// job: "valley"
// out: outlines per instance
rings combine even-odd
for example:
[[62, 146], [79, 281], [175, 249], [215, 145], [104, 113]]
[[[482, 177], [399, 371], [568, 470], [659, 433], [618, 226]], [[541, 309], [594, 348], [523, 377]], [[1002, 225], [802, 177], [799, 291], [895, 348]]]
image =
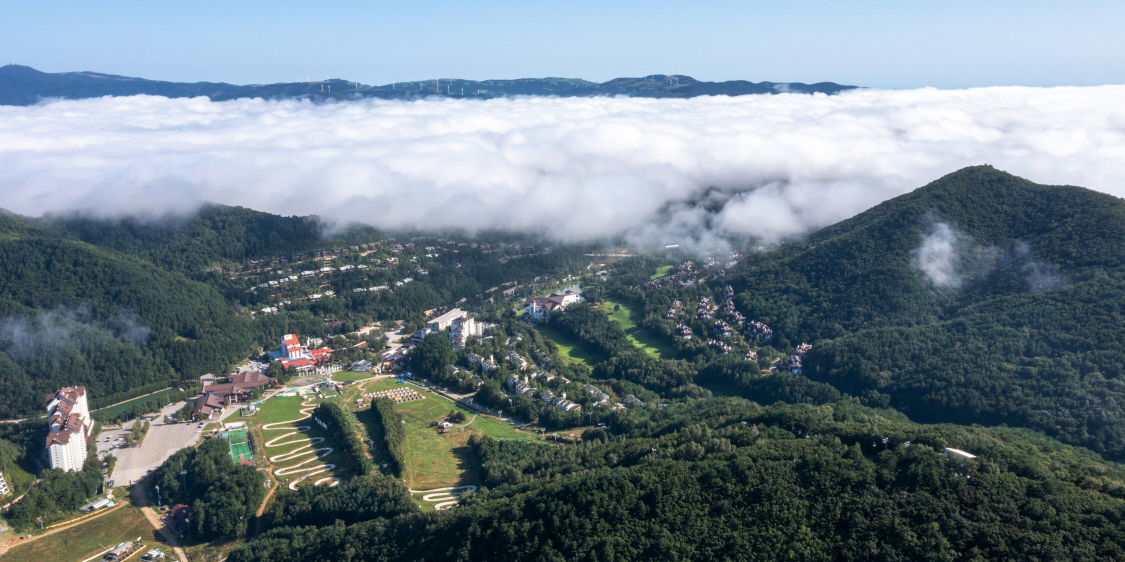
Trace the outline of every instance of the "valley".
[[[123, 429], [101, 428], [97, 449], [126, 436], [141, 415], [151, 424], [140, 446], [114, 450], [116, 485], [132, 485], [182, 541], [191, 560], [255, 561], [354, 556], [385, 560], [438, 559], [455, 550], [469, 559], [559, 557], [569, 560], [629, 547], [635, 558], [691, 551], [694, 559], [719, 558], [733, 541], [808, 559], [863, 559], [867, 548], [914, 557], [975, 551], [986, 557], [1051, 558], [1084, 549], [1112, 560], [1124, 545], [1125, 479], [1119, 356], [1125, 201], [1077, 188], [1038, 185], [991, 168], [967, 168], [823, 230], [767, 248], [751, 243], [709, 256], [641, 252], [590, 268], [597, 247], [505, 234], [394, 234], [362, 228], [322, 235], [316, 221], [210, 206], [176, 229], [152, 233], [129, 222], [5, 217], [0, 259], [8, 265], [0, 306], [35, 334], [66, 326], [69, 344], [31, 356], [11, 338], [0, 341], [1, 409], [29, 420], [0, 426], [0, 467], [27, 496], [2, 515], [19, 532], [40, 535], [37, 518], [65, 521], [98, 493], [103, 467], [90, 461], [78, 472], [43, 471], [41, 406], [29, 396], [64, 380], [89, 392], [99, 424], [124, 421]], [[110, 537], [101, 526], [137, 509], [128, 504], [73, 527], [66, 536]], [[944, 232], [956, 239], [938, 277], [924, 252]], [[13, 560], [33, 558], [61, 532], [10, 547]], [[917, 544], [902, 543], [888, 529], [931, 529]], [[300, 234], [285, 248], [265, 234], [278, 229]], [[146, 541], [157, 543], [153, 525], [142, 526]], [[672, 527], [679, 543], [663, 542]]]

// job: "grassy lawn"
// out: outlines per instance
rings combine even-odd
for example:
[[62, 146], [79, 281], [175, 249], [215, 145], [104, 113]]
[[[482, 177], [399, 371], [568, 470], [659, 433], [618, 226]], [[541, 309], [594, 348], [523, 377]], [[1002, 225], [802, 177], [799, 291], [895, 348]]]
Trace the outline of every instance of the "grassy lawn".
[[654, 280], [671, 274], [675, 267], [671, 265], [666, 265], [658, 268], [654, 274], [650, 276], [650, 280]]
[[274, 423], [297, 418], [303, 415], [299, 412], [303, 398], [299, 397], [274, 397], [265, 401], [259, 405], [260, 411], [251, 417], [243, 417], [235, 416], [231, 419], [236, 419], [246, 421], [252, 420], [262, 424]]
[[339, 371], [331, 375], [331, 379], [337, 382], [345, 382], [356, 381], [370, 378], [377, 375], [378, 373], [368, 372]]
[[[135, 540], [138, 536], [151, 547], [156, 541], [155, 532], [138, 508], [131, 505], [126, 505], [112, 512], [79, 525], [13, 548], [3, 556], [4, 562], [74, 562], [86, 559], [107, 548], [127, 540]], [[160, 545], [156, 547], [168, 554], [172, 553], [170, 547]]]
[[591, 369], [606, 358], [602, 354], [589, 349], [583, 342], [566, 334], [547, 324], [540, 324], [534, 328], [557, 345], [560, 357], [569, 362], [581, 364]]
[[178, 392], [177, 388], [173, 387], [148, 396], [133, 399], [117, 405], [99, 410], [94, 411], [98, 413], [112, 418], [140, 404], [154, 400], [161, 400], [160, 404], [163, 406], [166, 403], [163, 401], [164, 397], [169, 396]]
[[[601, 306], [610, 318], [622, 327], [632, 342], [651, 356], [661, 359], [666, 358], [674, 358], [675, 352], [667, 343], [636, 324], [642, 319], [640, 306], [635, 304], [611, 300], [607, 298]], [[615, 305], [620, 305], [620, 310], [614, 310]]]
[[463, 431], [456, 429], [441, 436], [430, 424], [441, 419], [453, 409], [462, 410], [451, 403], [423, 390], [424, 399], [396, 405], [396, 409], [406, 421], [406, 445], [405, 464], [403, 477], [409, 487], [416, 489], [424, 489], [469, 484], [480, 484], [480, 479], [476, 466], [477, 460], [466, 443], [473, 430], [467, 428]]
[[[430, 423], [440, 420], [452, 410], [463, 411], [470, 419], [474, 414], [444, 398], [431, 393], [424, 389], [413, 387], [423, 395], [424, 399], [395, 405], [395, 409], [401, 414], [406, 422], [406, 452], [403, 478], [410, 488], [421, 490], [469, 484], [481, 484], [477, 467], [478, 461], [466, 443], [472, 434], [482, 434], [505, 439], [537, 440], [535, 433], [519, 431], [507, 423], [479, 416], [469, 425], [463, 428], [456, 428], [445, 434], [440, 434]], [[368, 393], [403, 386], [394, 379], [384, 379], [367, 386]], [[357, 414], [361, 421], [366, 420], [368, 409]]]
[[478, 416], [474, 422], [470, 426], [474, 431], [497, 439], [516, 440], [538, 441], [538, 437], [534, 434], [526, 431], [520, 431], [510, 424], [490, 417]]

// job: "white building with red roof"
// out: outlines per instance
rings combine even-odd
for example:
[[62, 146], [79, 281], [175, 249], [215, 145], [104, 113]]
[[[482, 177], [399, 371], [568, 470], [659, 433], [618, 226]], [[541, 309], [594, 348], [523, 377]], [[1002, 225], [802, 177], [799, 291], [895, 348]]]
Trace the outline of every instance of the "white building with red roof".
[[305, 350], [296, 335], [292, 334], [287, 334], [281, 337], [281, 344], [279, 349], [282, 359], [296, 359], [304, 357]]
[[540, 320], [557, 311], [565, 309], [566, 306], [578, 302], [582, 299], [578, 294], [568, 290], [563, 295], [553, 294], [544, 298], [529, 298], [525, 299], [525, 312], [533, 318]]
[[282, 336], [279, 351], [279, 358], [285, 368], [301, 371], [308, 371], [323, 363], [328, 363], [331, 359], [332, 349], [327, 347], [311, 350], [301, 344], [295, 333]]
[[67, 471], [80, 471], [87, 456], [87, 445], [92, 428], [85, 386], [63, 387], [55, 393], [47, 395], [47, 414], [49, 426], [49, 433], [45, 441], [51, 468]]

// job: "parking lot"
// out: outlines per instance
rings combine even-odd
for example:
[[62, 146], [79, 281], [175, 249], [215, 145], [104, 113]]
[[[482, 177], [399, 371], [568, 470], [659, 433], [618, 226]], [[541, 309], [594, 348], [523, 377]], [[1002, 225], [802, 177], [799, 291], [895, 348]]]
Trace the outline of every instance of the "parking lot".
[[[151, 422], [151, 426], [140, 447], [128, 448], [123, 446], [125, 436], [131, 432], [133, 422], [124, 425], [121, 429], [111, 430], [103, 430], [97, 439], [97, 448], [100, 456], [103, 452], [109, 452], [117, 458], [116, 468], [110, 478], [118, 485], [128, 485], [142, 478], [178, 450], [193, 445], [198, 442], [202, 434], [198, 423], [180, 423], [164, 424], [161, 420], [165, 414], [171, 416], [184, 404], [181, 402], [165, 408]], [[123, 448], [113, 448], [119, 444]]]

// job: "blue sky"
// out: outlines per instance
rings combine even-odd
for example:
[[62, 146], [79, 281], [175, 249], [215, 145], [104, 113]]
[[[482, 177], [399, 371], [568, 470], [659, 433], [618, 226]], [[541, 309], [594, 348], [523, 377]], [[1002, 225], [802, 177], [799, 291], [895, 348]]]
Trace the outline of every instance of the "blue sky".
[[659, 73], [687, 74], [705, 80], [831, 81], [884, 88], [1125, 84], [1125, 2], [1097, 0], [1055, 1], [886, 1], [882, 0], [765, 2], [709, 0], [592, 2], [585, 0], [515, 2], [506, 0], [365, 2], [213, 1], [72, 1], [30, 2], [0, 0], [0, 63], [21, 63], [46, 71], [90, 70], [178, 81], [206, 80], [248, 84], [292, 81], [299, 77], [338, 77], [372, 84], [437, 77], [481, 79], [550, 76], [580, 77], [595, 80]]

